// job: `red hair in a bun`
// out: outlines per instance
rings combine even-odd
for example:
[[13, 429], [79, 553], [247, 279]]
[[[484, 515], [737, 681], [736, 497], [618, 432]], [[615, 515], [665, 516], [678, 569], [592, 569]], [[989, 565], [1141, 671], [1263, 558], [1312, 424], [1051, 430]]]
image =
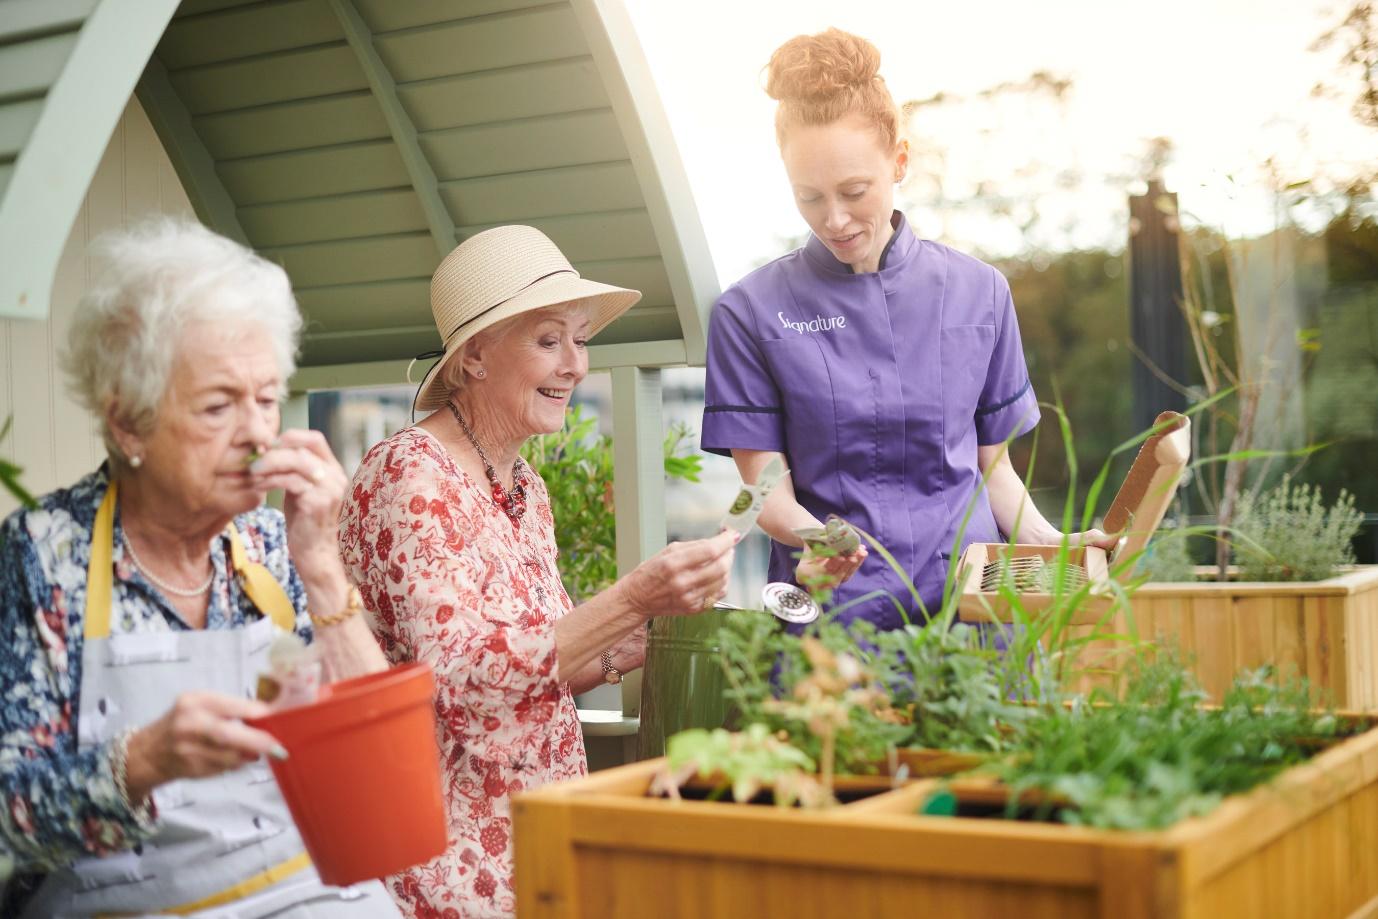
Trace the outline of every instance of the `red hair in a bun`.
[[879, 74], [880, 55], [876, 47], [864, 38], [833, 28], [814, 35], [799, 35], [787, 41], [773, 53], [767, 67], [766, 93], [780, 103], [776, 115], [777, 140], [783, 145], [787, 129], [794, 125], [825, 125], [851, 114], [859, 115], [876, 127], [886, 151], [895, 149], [899, 136], [899, 111], [883, 79]]

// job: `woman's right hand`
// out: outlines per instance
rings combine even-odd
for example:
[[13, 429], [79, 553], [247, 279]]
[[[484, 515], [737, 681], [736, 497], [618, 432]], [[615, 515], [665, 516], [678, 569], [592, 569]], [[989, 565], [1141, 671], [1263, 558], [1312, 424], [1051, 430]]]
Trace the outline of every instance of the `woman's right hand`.
[[854, 575], [868, 555], [866, 547], [863, 543], [852, 553], [830, 555], [826, 556], [814, 553], [812, 549], [806, 546], [795, 572], [796, 583], [808, 588], [834, 588]]
[[131, 804], [138, 805], [158, 786], [177, 779], [208, 777], [235, 769], [264, 755], [285, 758], [287, 753], [271, 735], [244, 724], [241, 719], [265, 716], [270, 709], [262, 702], [217, 693], [199, 692], [179, 695], [170, 710], [158, 720], [134, 732], [129, 739], [126, 760], [126, 784]]
[[725, 530], [714, 537], [695, 541], [671, 544], [638, 566], [618, 583], [626, 599], [643, 617], [693, 615], [709, 608], [726, 593], [736, 544], [740, 537], [735, 531]]

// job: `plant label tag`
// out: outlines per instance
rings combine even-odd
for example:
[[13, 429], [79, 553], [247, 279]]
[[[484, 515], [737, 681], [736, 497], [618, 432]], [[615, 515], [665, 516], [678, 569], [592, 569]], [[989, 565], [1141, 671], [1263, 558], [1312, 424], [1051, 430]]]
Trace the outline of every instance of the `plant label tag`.
[[780, 458], [776, 455], [763, 469], [754, 485], [743, 484], [721, 524], [721, 529], [732, 529], [744, 535], [752, 529], [756, 522], [767, 498], [772, 490], [787, 473]]

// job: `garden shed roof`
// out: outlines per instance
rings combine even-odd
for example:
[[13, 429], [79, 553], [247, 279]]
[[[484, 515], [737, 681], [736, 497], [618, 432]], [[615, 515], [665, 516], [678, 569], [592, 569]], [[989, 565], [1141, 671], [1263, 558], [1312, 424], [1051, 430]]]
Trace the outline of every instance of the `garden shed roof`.
[[201, 220], [286, 266], [307, 321], [302, 364], [311, 367], [399, 360], [439, 344], [429, 312], [428, 277], [454, 243], [496, 224], [521, 222], [546, 231], [587, 277], [644, 291], [643, 301], [597, 339], [595, 366], [702, 363], [707, 312], [717, 292], [716, 276], [679, 157], [629, 20], [617, 0], [410, 0], [5, 0], [0, 33], [0, 315], [43, 317], [57, 259], [110, 133], [133, 88], [156, 129]]

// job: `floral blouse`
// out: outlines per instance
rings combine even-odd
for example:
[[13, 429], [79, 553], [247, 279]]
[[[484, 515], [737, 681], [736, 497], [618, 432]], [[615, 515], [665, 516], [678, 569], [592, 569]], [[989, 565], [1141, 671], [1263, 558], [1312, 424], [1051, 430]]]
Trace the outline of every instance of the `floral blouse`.
[[375, 631], [391, 661], [425, 660], [435, 671], [438, 741], [447, 773], [445, 781], [449, 848], [433, 861], [388, 878], [388, 887], [404, 912], [415, 917], [507, 917], [514, 912], [510, 796], [518, 791], [585, 774], [587, 768], [580, 725], [570, 687], [558, 681], [554, 624], [572, 608], [559, 576], [552, 514], [544, 482], [523, 464], [529, 508], [516, 527], [494, 503], [488, 484], [475, 482], [455, 464], [445, 448], [424, 429], [408, 428], [374, 447], [362, 461], [342, 513], [339, 532], [342, 557], [375, 620]]
[[[16, 511], [0, 525], [0, 683], [6, 700], [0, 711], [0, 852], [8, 850], [22, 872], [41, 872], [86, 855], [99, 855], [133, 847], [151, 835], [156, 814], [132, 811], [115, 788], [108, 745], [78, 750], [76, 721], [81, 680], [86, 581], [94, 518], [109, 485], [105, 467], [69, 487], [41, 497], [37, 509]], [[190, 628], [126, 556], [119, 507], [114, 518], [112, 633], [186, 630]], [[297, 611], [297, 632], [309, 641], [312, 635], [304, 587], [288, 559], [285, 522], [279, 511], [261, 507], [235, 518], [249, 558], [264, 563], [284, 587]], [[230, 562], [227, 538], [217, 537], [209, 545], [214, 573], [206, 629], [242, 627], [262, 616], [242, 590]]]

